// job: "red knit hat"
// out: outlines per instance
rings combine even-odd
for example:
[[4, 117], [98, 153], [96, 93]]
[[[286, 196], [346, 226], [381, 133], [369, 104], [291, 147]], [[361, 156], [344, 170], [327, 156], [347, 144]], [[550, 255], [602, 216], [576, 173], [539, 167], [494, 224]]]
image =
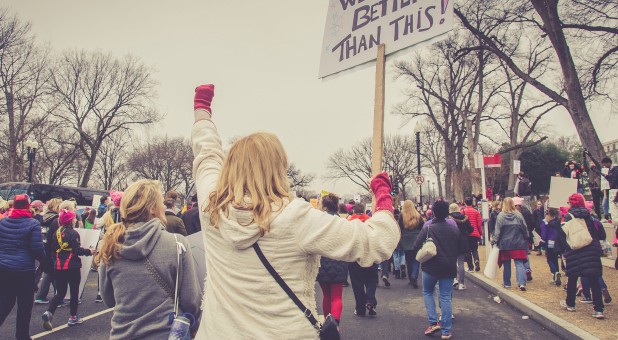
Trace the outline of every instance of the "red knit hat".
[[13, 204], [13, 208], [16, 209], [30, 209], [30, 200], [29, 196], [25, 194], [20, 194], [22, 195], [15, 195]]
[[572, 194], [569, 198], [569, 203], [571, 206], [572, 207], [585, 207], [585, 201], [584, 196], [578, 193], [574, 193], [576, 194]]
[[73, 221], [73, 220], [76, 216], [76, 213], [70, 210], [64, 209], [62, 209], [59, 214], [59, 222], [61, 225], [65, 225]]

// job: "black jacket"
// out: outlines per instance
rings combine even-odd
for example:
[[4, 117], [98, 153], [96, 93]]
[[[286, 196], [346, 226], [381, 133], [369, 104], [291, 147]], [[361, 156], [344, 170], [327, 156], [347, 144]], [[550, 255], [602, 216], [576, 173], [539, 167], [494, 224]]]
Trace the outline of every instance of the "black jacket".
[[187, 234], [187, 236], [201, 231], [201, 227], [199, 215], [199, 208], [197, 204], [183, 214], [181, 218], [184, 224]]
[[463, 239], [462, 242], [463, 246], [460, 254], [466, 254], [470, 252], [469, 246], [467, 240], [467, 236], [474, 230], [467, 216], [458, 212], [455, 212], [450, 215], [451, 219], [455, 221], [458, 227], [460, 233], [460, 237]]
[[[81, 260], [78, 256], [90, 256], [92, 255], [89, 249], [82, 248], [80, 242], [80, 234], [71, 227], [61, 227], [59, 230], [60, 231], [61, 241], [58, 240], [57, 234], [58, 230], [54, 233], [53, 249], [55, 257], [54, 262], [54, 270], [64, 270], [77, 268], [81, 268]], [[60, 250], [61, 246], [60, 241], [63, 243], [61, 244], [67, 244], [66, 250]]]
[[41, 261], [41, 270], [46, 273], [50, 273], [52, 269], [52, 263], [55, 256], [54, 248], [53, 246], [55, 238], [55, 233], [58, 228], [58, 214], [50, 211], [43, 215], [43, 220], [41, 224], [43, 232], [43, 236], [44, 246], [46, 256], [44, 261]]
[[421, 248], [428, 234], [435, 244], [437, 249], [437, 255], [421, 265], [423, 271], [440, 279], [453, 278], [456, 276], [457, 267], [456, 262], [463, 246], [462, 238], [458, 229], [454, 222], [449, 223], [444, 219], [433, 219], [424, 225], [418, 237], [413, 250], [414, 257]]
[[[320, 266], [316, 280], [320, 283], [343, 283], [347, 281], [348, 273], [348, 263], [343, 261], [335, 260], [322, 256], [320, 262]], [[337, 215], [336, 213], [332, 213], [328, 212], [333, 215]]]
[[[557, 236], [557, 241], [564, 250], [564, 255], [566, 262], [566, 275], [570, 277], [597, 277], [602, 275], [602, 269], [601, 258], [602, 252], [599, 240], [601, 239], [600, 231], [596, 229], [589, 213], [587, 209], [582, 207], [578, 207], [569, 209], [569, 213], [576, 218], [584, 218], [589, 232], [593, 240], [590, 244], [582, 248], [573, 251], [568, 245], [564, 231], [560, 229]], [[572, 218], [568, 213], [564, 219], [566, 223]]]

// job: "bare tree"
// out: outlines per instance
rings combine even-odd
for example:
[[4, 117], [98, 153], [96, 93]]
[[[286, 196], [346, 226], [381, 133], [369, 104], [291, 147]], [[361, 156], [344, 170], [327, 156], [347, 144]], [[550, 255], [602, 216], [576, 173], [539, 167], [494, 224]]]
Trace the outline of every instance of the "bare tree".
[[104, 141], [100, 150], [100, 155], [97, 159], [97, 164], [94, 173], [100, 188], [107, 190], [121, 190], [128, 185], [127, 181], [130, 174], [126, 163], [128, 158], [128, 154], [132, 147], [131, 134], [121, 130]]
[[193, 157], [191, 148], [189, 142], [182, 138], [170, 138], [166, 136], [153, 139], [142, 146], [136, 146], [132, 153], [130, 153], [127, 164], [134, 178], [145, 178], [157, 180], [161, 182], [163, 191], [175, 190], [187, 195], [187, 180], [187, 174], [191, 175]]
[[75, 140], [78, 138], [73, 130], [59, 123], [50, 121], [46, 121], [37, 126], [33, 132], [39, 147], [36, 152], [36, 161], [34, 162], [33, 175], [37, 182], [60, 185], [71, 184], [77, 183], [77, 164], [79, 160], [80, 153], [74, 143], [67, 143], [67, 141]]
[[131, 55], [119, 60], [110, 54], [98, 52], [70, 51], [62, 55], [51, 76], [51, 86], [59, 106], [53, 113], [57, 120], [64, 122], [73, 128], [79, 136], [76, 145], [82, 153], [85, 163], [79, 186], [88, 187], [96, 161], [104, 142], [118, 131], [131, 129], [140, 125], [150, 124], [159, 120], [162, 116], [155, 110], [152, 100], [155, 94], [155, 82], [151, 76], [152, 71]]
[[6, 123], [1, 126], [6, 138], [0, 139], [0, 149], [6, 153], [8, 176], [8, 181], [21, 181], [23, 177], [24, 151], [23, 142], [32, 135], [33, 129], [47, 117], [42, 102], [47, 93], [45, 88], [48, 77], [48, 54], [46, 50], [38, 48], [35, 44], [34, 37], [31, 33], [31, 24], [20, 21], [16, 16], [12, 16], [5, 10], [1, 10], [0, 15], [0, 99], [3, 103], [0, 107], [0, 116], [6, 117]]
[[[613, 72], [611, 66], [617, 62], [618, 42], [617, 16], [609, 13], [615, 13], [618, 8], [617, 2], [600, 0], [582, 1], [575, 0], [565, 1], [551, 0], [519, 0], [506, 2], [489, 0], [485, 4], [491, 3], [494, 7], [488, 11], [484, 19], [493, 18], [494, 24], [481, 29], [475, 23], [480, 18], [469, 15], [464, 6], [455, 8], [455, 12], [462, 24], [482, 42], [486, 48], [502, 60], [517, 76], [533, 86], [569, 112], [583, 144], [597, 158], [604, 157], [605, 153], [593, 125], [586, 105], [588, 100], [593, 98], [607, 82], [602, 81], [601, 77]], [[535, 30], [540, 37], [546, 38], [555, 52], [563, 80], [560, 91], [546, 79], [539, 79], [527, 74], [521, 64], [505, 52], [500, 42], [495, 39], [494, 31], [500, 29], [516, 29], [510, 25], [525, 23], [524, 29]], [[593, 62], [584, 62], [585, 65], [593, 65], [591, 73], [587, 77], [590, 91], [585, 92], [585, 77], [579, 77], [583, 69], [577, 65], [582, 63], [573, 53]], [[582, 37], [587, 37], [585, 47], [574, 49], [569, 45]], [[562, 88], [566, 94], [566, 98], [562, 94]], [[602, 52], [597, 46], [601, 46]]]
[[290, 163], [287, 170], [287, 176], [290, 182], [290, 186], [291, 190], [295, 190], [298, 191], [302, 190], [306, 187], [312, 182], [315, 177], [315, 174], [302, 174], [301, 170], [297, 168], [294, 163]]
[[[370, 190], [368, 181], [371, 177], [371, 172], [372, 142], [371, 138], [365, 138], [355, 145], [348, 149], [340, 149], [330, 156], [326, 166], [327, 170], [326, 179], [334, 180], [343, 179], [348, 179], [368, 192]], [[416, 148], [410, 137], [395, 135], [385, 137], [382, 165], [382, 169], [389, 173], [393, 186], [398, 185], [403, 188], [402, 194], [406, 199], [406, 185], [412, 181], [416, 172]]]
[[438, 192], [438, 197], [444, 197], [443, 192], [443, 188], [441, 179], [445, 171], [446, 164], [445, 160], [444, 145], [441, 136], [430, 121], [426, 120], [425, 121], [422, 126], [425, 133], [423, 138], [421, 138], [421, 154], [423, 166], [430, 169], [437, 178]]

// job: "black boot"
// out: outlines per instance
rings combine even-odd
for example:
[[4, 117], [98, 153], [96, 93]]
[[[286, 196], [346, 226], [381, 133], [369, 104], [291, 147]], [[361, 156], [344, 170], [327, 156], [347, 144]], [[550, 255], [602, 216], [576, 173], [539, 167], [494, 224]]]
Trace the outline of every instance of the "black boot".
[[405, 279], [406, 277], [406, 270], [405, 265], [401, 265], [400, 270], [401, 279]]
[[400, 270], [394, 270], [394, 274], [396, 279], [401, 279], [401, 277]]

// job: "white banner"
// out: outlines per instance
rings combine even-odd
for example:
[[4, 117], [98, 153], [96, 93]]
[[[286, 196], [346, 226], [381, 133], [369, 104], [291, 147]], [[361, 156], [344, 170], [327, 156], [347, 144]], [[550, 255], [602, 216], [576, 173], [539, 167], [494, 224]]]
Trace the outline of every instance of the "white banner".
[[578, 181], [575, 179], [560, 177], [551, 177], [550, 187], [550, 191], [548, 203], [548, 207], [553, 208], [558, 208], [563, 207], [568, 205], [569, 198], [572, 194], [577, 193], [577, 185]]
[[513, 160], [513, 174], [519, 174], [521, 171], [521, 161], [519, 160]]
[[[100, 238], [101, 230], [97, 229], [93, 229], [75, 228], [74, 230], [78, 232], [80, 236], [80, 243], [81, 247], [87, 249], [92, 248], [96, 248]], [[80, 271], [81, 275], [81, 280], [80, 284], [79, 295], [80, 299], [81, 299], [89, 273], [91, 269], [93, 260], [93, 256], [80, 256], [82, 267]], [[70, 299], [70, 288], [67, 292], [65, 299]]]
[[454, 0], [330, 0], [325, 26], [319, 74], [320, 78], [375, 60], [377, 56], [377, 45], [386, 44], [386, 55], [396, 52], [446, 34], [454, 26], [453, 11]]

